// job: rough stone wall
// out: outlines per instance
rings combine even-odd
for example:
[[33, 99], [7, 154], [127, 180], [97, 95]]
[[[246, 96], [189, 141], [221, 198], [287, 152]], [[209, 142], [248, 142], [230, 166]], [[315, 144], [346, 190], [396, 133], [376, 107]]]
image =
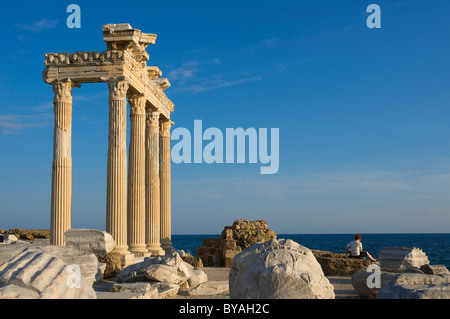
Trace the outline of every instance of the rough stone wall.
[[334, 253], [329, 251], [311, 250], [314, 255], [321, 266], [323, 271], [325, 275], [353, 275], [356, 271], [361, 270], [366, 270], [371, 263], [371, 261], [366, 259], [361, 259], [349, 258], [349, 254], [341, 253]]
[[46, 229], [40, 230], [29, 230], [18, 228], [14, 228], [7, 231], [8, 230], [0, 230], [0, 234], [14, 235], [20, 240], [29, 240], [31, 241], [37, 238], [43, 238], [47, 239], [50, 238], [50, 230]]
[[269, 229], [266, 221], [262, 220], [250, 221], [243, 219], [234, 221], [233, 226], [226, 226], [222, 232], [221, 238], [209, 238], [205, 239], [202, 246], [196, 248], [197, 255], [202, 261], [204, 266], [221, 266], [230, 267], [234, 256], [256, 243], [261, 243], [277, 237], [277, 235], [273, 230]]

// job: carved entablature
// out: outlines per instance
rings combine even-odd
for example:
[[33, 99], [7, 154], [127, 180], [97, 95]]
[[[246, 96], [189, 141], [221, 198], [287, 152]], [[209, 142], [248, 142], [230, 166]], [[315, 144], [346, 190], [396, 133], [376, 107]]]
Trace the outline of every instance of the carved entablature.
[[45, 64], [47, 67], [54, 66], [66, 66], [70, 64], [74, 64], [79, 65], [79, 64], [88, 65], [100, 65], [106, 63], [128, 62], [138, 64], [128, 56], [125, 51], [109, 51], [99, 52], [87, 51], [85, 52], [77, 52], [72, 54], [66, 53], [53, 53], [45, 54]]
[[69, 53], [48, 53], [50, 54], [45, 54], [45, 60], [44, 62], [47, 67], [50, 66], [63, 65], [67, 65], [71, 63], [71, 54]]
[[160, 136], [163, 137], [169, 137], [170, 139], [170, 132], [171, 128], [174, 123], [174, 122], [171, 121], [166, 119], [160, 119]]
[[104, 26], [103, 27], [103, 38], [107, 45], [108, 50], [125, 50], [129, 52], [137, 62], [145, 62], [149, 60], [149, 55], [146, 51], [147, 46], [156, 42], [156, 34], [146, 34], [137, 29], [133, 29], [130, 24], [109, 24]]
[[147, 69], [147, 73], [148, 77], [152, 80], [154, 80], [162, 76], [162, 71], [156, 66], [147, 66], [146, 69]]
[[50, 84], [57, 80], [70, 78], [77, 83], [92, 83], [107, 82], [112, 78], [123, 78], [129, 85], [132, 93], [139, 93], [144, 94], [149, 104], [161, 112], [166, 118], [170, 118], [170, 113], [174, 112], [174, 105], [163, 91], [171, 85], [167, 79], [160, 78], [163, 74], [157, 66], [146, 66], [149, 56], [146, 49], [149, 44], [154, 44], [156, 40], [156, 35], [144, 33], [137, 29], [133, 29], [129, 24], [108, 24], [103, 27], [103, 38], [107, 45], [107, 50], [103, 52], [86, 51], [72, 53], [51, 53], [45, 54], [45, 62], [46, 68], [42, 74], [44, 81]]
[[159, 78], [154, 80], [153, 80], [158, 86], [162, 91], [163, 91], [171, 86], [171, 85], [168, 79], [166, 78]]
[[82, 63], [99, 62], [102, 55], [102, 53], [98, 52], [77, 52], [73, 54], [72, 53], [71, 59], [72, 63]]

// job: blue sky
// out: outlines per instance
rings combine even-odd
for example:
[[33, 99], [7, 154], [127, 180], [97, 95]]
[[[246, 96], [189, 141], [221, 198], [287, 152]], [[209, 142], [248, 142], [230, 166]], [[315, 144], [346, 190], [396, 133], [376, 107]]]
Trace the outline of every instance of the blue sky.
[[[164, 91], [175, 104], [174, 127], [193, 129], [194, 120], [203, 120], [203, 128], [280, 128], [280, 169], [276, 175], [259, 175], [260, 164], [172, 164], [172, 229], [174, 234], [215, 234], [238, 218], [265, 219], [277, 233], [332, 233], [447, 232], [450, 227], [450, 98], [450, 27], [448, 20], [450, 5], [447, 1], [330, 1], [116, 1], [96, 1], [23, 1], [3, 4], [0, 13], [2, 32], [0, 106], [0, 228], [49, 228], [53, 129], [52, 90], [41, 78], [45, 52], [105, 51], [101, 28], [106, 23], [128, 23], [144, 32], [158, 34], [156, 45], [149, 46], [150, 65], [158, 65], [173, 86]], [[74, 90], [73, 131], [73, 228], [105, 228], [108, 96], [106, 84], [90, 84]], [[381, 7], [382, 29], [368, 29], [366, 7], [375, 2]], [[81, 29], [68, 29], [66, 8], [71, 2], [81, 6]]]

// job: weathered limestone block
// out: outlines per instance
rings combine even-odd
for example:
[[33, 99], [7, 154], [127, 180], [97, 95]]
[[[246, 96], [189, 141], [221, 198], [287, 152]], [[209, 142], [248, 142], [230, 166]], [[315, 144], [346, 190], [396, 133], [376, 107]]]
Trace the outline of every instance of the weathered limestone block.
[[450, 274], [431, 275], [411, 273], [401, 273], [384, 286], [377, 295], [376, 299], [450, 299]]
[[175, 284], [169, 283], [145, 282], [134, 282], [132, 283], [117, 283], [112, 286], [109, 291], [114, 292], [126, 293], [131, 296], [127, 297], [130, 299], [169, 299], [175, 297], [178, 293], [180, 289], [180, 286]]
[[428, 264], [421, 266], [420, 269], [424, 274], [434, 275], [443, 274], [448, 274], [449, 272], [445, 265], [431, 265]]
[[6, 245], [0, 249], [0, 263], [6, 262], [14, 256], [22, 252], [23, 250], [28, 249], [37, 252], [43, 252], [59, 259], [68, 265], [74, 264], [80, 266], [81, 273], [86, 280], [92, 284], [96, 281], [96, 275], [98, 271], [98, 261], [94, 254], [72, 248], [62, 246], [44, 245], [33, 245], [24, 243], [16, 244], [10, 245]]
[[158, 297], [158, 288], [150, 283], [137, 282], [135, 283], [118, 283], [113, 286], [110, 291], [111, 292], [123, 292], [136, 293], [146, 297], [145, 299], [157, 299]]
[[362, 259], [349, 258], [348, 254], [340, 254], [327, 251], [311, 250], [319, 263], [320, 264], [325, 275], [351, 275], [360, 270], [366, 270], [371, 263], [372, 262], [368, 260]]
[[273, 239], [264, 243], [255, 244], [235, 257], [230, 271], [229, 280], [230, 298], [235, 299], [335, 299], [334, 288], [324, 275], [319, 263], [309, 249], [291, 240], [279, 239]]
[[162, 282], [160, 283], [152, 283], [152, 286], [156, 286], [158, 290], [158, 299], [170, 299], [176, 296], [178, 293], [180, 289], [179, 285], [178, 285], [171, 283]]
[[62, 260], [66, 264], [70, 265], [74, 264], [80, 266], [81, 273], [86, 280], [92, 284], [96, 281], [96, 275], [98, 271], [98, 259], [94, 254], [76, 249], [68, 247], [55, 246], [51, 245], [40, 245], [39, 247], [42, 251]]
[[178, 253], [174, 252], [174, 253], [163, 256], [145, 258], [143, 262], [129, 266], [122, 270], [119, 275], [118, 282], [130, 282], [143, 281], [158, 282], [173, 283], [178, 285], [182, 285], [190, 279], [195, 283], [201, 280], [204, 272], [193, 267], [182, 260]]
[[399, 274], [398, 273], [380, 272], [380, 288], [369, 288], [367, 281], [369, 277], [375, 273], [367, 271], [360, 270], [355, 272], [352, 276], [352, 285], [354, 289], [360, 297], [373, 299], [383, 287], [395, 277]]
[[116, 244], [114, 240], [110, 234], [104, 231], [97, 230], [91, 229], [71, 229], [65, 232], [65, 238], [66, 246], [74, 248], [92, 253], [96, 255], [105, 255], [111, 252], [114, 248]]
[[395, 272], [400, 273], [407, 269], [412, 268], [419, 268], [424, 265], [429, 264], [428, 258], [424, 252], [420, 249], [416, 248], [404, 247], [385, 247], [378, 255], [382, 271]]
[[183, 295], [190, 296], [198, 296], [213, 295], [224, 294], [229, 292], [229, 285], [228, 281], [207, 281], [192, 288], [188, 290], [182, 292]]
[[236, 255], [240, 253], [240, 249], [239, 251], [235, 250], [226, 250], [224, 253], [224, 266], [227, 267], [231, 267], [232, 263], [233, 260]]
[[197, 269], [203, 270], [203, 263], [201, 258], [195, 257], [189, 254], [185, 254], [184, 256], [181, 256], [182, 260], [187, 263], [194, 267], [195, 268], [199, 268]]
[[115, 253], [111, 252], [105, 255], [98, 255], [97, 257], [99, 262], [102, 263], [106, 264], [106, 266], [103, 274], [104, 278], [108, 278], [118, 276], [121, 270], [122, 270], [121, 255], [120, 253]]
[[38, 299], [40, 298], [40, 294], [34, 291], [16, 285], [10, 284], [0, 287], [0, 299]]
[[76, 273], [75, 269], [61, 260], [47, 253], [29, 247], [24, 250], [6, 262], [0, 265], [0, 286], [15, 285], [32, 291], [38, 293], [40, 299], [96, 299], [96, 295], [90, 282], [85, 279], [81, 273]]
[[3, 234], [5, 235], [1, 235], [3, 239], [2, 242], [0, 239], [0, 243], [3, 244], [10, 244], [15, 242], [19, 239], [14, 235], [13, 235]]
[[189, 274], [189, 278], [187, 282], [188, 282], [189, 287], [195, 287], [207, 281], [208, 279], [207, 274], [203, 271], [197, 268], [195, 268], [190, 265], [186, 263], [185, 264], [186, 268], [187, 267]]

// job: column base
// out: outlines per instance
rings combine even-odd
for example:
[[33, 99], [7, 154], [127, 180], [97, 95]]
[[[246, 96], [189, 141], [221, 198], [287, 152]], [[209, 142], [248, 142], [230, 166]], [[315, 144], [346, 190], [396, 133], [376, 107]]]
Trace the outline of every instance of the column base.
[[151, 255], [152, 256], [164, 256], [166, 254], [164, 250], [160, 246], [159, 248], [155, 248], [149, 247], [147, 245], [147, 249], [148, 251]]
[[113, 250], [111, 251], [114, 253], [120, 253], [122, 255], [127, 255], [131, 253], [128, 250], [128, 246], [126, 245], [122, 245], [124, 246], [115, 246]]
[[134, 256], [145, 257], [150, 257], [151, 255], [146, 248], [145, 244], [143, 245], [139, 245], [133, 246], [135, 245], [130, 245], [130, 253], [134, 255]]

